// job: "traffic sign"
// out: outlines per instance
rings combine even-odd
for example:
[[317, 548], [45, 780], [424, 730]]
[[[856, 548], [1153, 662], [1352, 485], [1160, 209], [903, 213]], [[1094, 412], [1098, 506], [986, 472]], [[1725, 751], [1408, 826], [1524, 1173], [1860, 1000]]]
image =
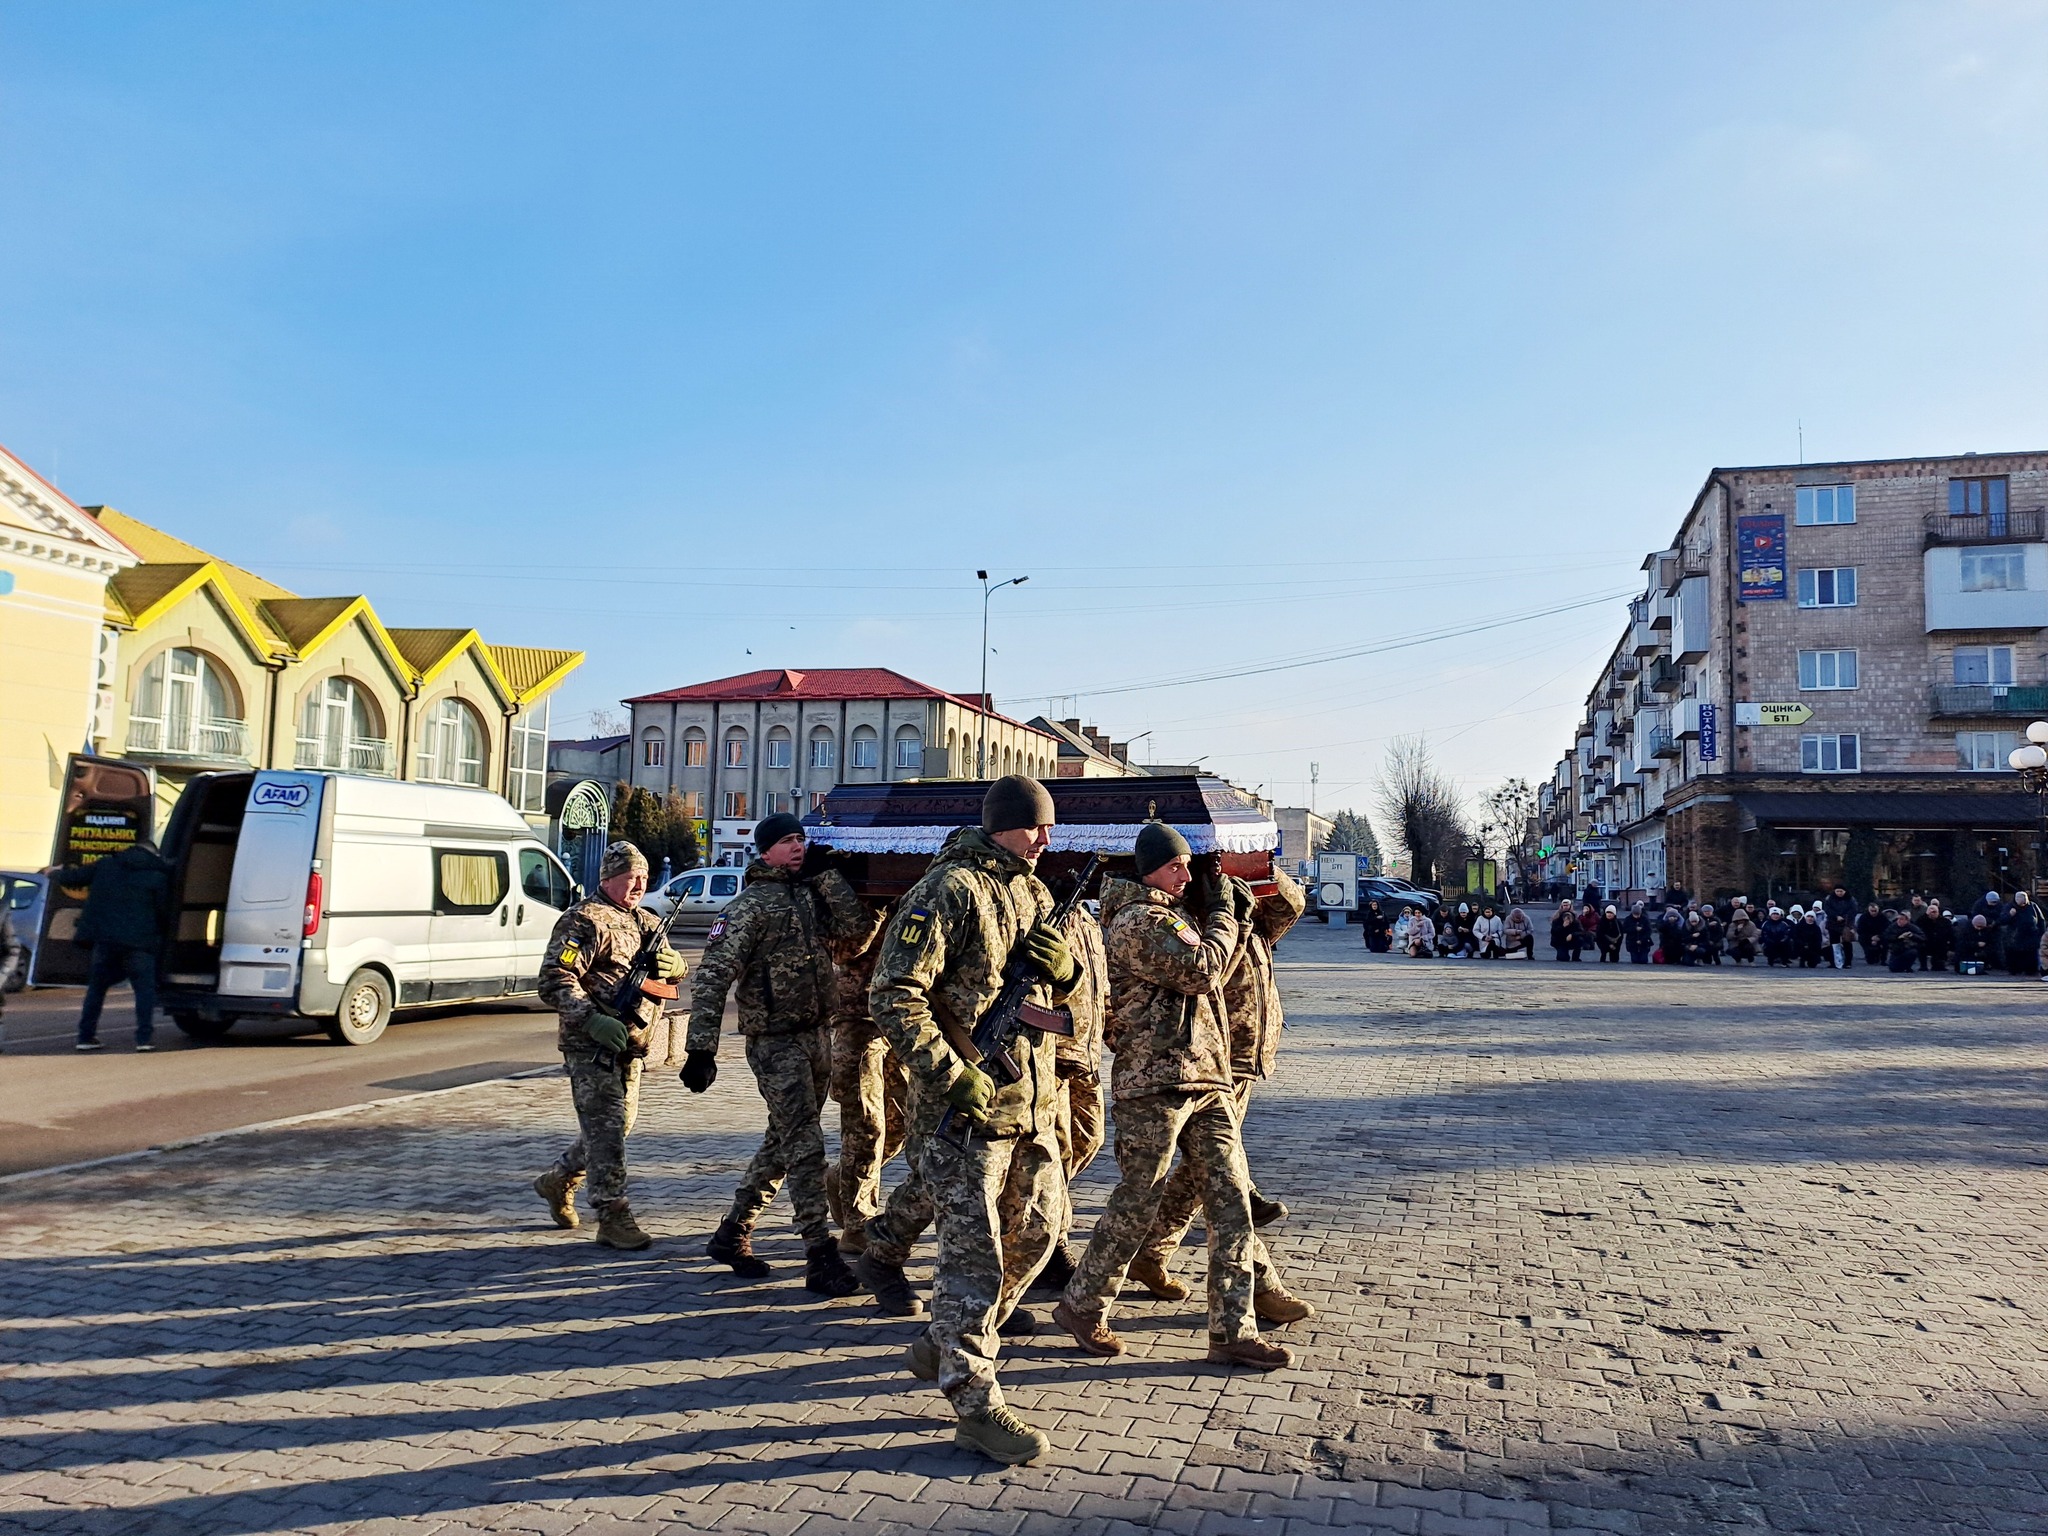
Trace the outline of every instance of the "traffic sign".
[[1738, 702], [1735, 706], [1736, 713], [1735, 722], [1738, 726], [1788, 726], [1802, 724], [1811, 719], [1813, 714], [1811, 707], [1803, 703], [1791, 702]]

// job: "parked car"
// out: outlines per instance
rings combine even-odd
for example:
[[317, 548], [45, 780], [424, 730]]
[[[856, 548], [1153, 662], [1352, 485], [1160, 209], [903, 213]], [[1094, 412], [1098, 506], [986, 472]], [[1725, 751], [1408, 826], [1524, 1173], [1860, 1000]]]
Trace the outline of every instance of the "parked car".
[[9, 973], [0, 977], [0, 990], [15, 992], [26, 986], [35, 944], [40, 930], [47, 881], [40, 873], [23, 871], [0, 871], [0, 901], [8, 911], [16, 939], [24, 946], [21, 959]]
[[740, 892], [744, 869], [714, 867], [689, 871], [673, 878], [664, 886], [649, 891], [641, 903], [644, 907], [667, 920], [672, 931], [705, 931]]
[[1413, 908], [1422, 908], [1435, 920], [1441, 909], [1443, 901], [1438, 893], [1418, 888], [1396, 877], [1374, 876], [1360, 880], [1359, 899], [1361, 909], [1370, 901], [1379, 900], [1382, 913], [1394, 918]]

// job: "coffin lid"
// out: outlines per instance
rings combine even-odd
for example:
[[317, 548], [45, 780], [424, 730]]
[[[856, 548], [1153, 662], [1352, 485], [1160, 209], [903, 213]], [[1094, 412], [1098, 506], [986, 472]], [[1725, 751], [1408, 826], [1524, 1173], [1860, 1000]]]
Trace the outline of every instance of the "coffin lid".
[[[1159, 820], [1177, 829], [1196, 853], [1261, 853], [1278, 847], [1279, 829], [1257, 804], [1220, 779], [1207, 776], [1043, 780], [1057, 811], [1049, 851], [1130, 853], [1139, 827], [1148, 820]], [[828, 793], [822, 808], [803, 819], [810, 840], [848, 852], [935, 854], [952, 831], [979, 824], [986, 781], [933, 781], [872, 785], [842, 785]]]

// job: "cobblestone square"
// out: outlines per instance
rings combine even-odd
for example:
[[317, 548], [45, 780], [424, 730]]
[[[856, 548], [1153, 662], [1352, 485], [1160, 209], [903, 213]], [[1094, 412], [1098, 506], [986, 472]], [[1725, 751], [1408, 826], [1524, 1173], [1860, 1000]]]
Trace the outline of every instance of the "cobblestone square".
[[[9, 1180], [0, 1207], [0, 1526], [29, 1533], [165, 1533], [679, 1530], [735, 1532], [1301, 1532], [2040, 1531], [2048, 1528], [2043, 1207], [2048, 1194], [2048, 989], [2014, 980], [1369, 959], [1353, 931], [1302, 926], [1278, 951], [1291, 1022], [1278, 1076], [1254, 1101], [1247, 1142], [1259, 1183], [1293, 1210], [1268, 1236], [1280, 1265], [1322, 1315], [1283, 1334], [1303, 1358], [1295, 1371], [1258, 1378], [1203, 1364], [1199, 1304], [1132, 1300], [1117, 1322], [1133, 1352], [1095, 1362], [1048, 1333], [1006, 1349], [1002, 1379], [1015, 1407], [1053, 1436], [1046, 1465], [1002, 1472], [951, 1448], [945, 1404], [903, 1368], [913, 1325], [801, 1291], [801, 1246], [780, 1204], [760, 1229], [775, 1279], [741, 1283], [701, 1255], [757, 1135], [762, 1111], [733, 1047], [714, 1092], [695, 1100], [665, 1072], [650, 1079], [633, 1145], [635, 1206], [658, 1244], [623, 1256], [551, 1228], [526, 1184], [573, 1132], [559, 1076], [498, 1081], [74, 1172]], [[1114, 1177], [1106, 1154], [1081, 1192], [1091, 1215]]]

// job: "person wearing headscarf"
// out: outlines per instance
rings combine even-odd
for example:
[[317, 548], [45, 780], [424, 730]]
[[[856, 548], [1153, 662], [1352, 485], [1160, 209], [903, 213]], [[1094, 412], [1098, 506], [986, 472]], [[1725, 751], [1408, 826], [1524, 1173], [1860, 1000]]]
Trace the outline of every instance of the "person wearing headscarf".
[[1760, 942], [1767, 966], [1788, 966], [1793, 962], [1795, 948], [1793, 927], [1783, 909], [1774, 905], [1769, 908], [1759, 932]]
[[1561, 902], [1551, 924], [1550, 940], [1557, 962], [1575, 962], [1579, 959], [1580, 933], [1578, 918], [1568, 897]]
[[1734, 907], [1725, 932], [1727, 953], [1733, 962], [1746, 964], [1754, 962], [1759, 952], [1760, 930], [1747, 903]]
[[1645, 902], [1638, 900], [1632, 904], [1629, 914], [1622, 922], [1622, 938], [1633, 964], [1648, 964], [1657, 939], [1656, 925], [1649, 917]]
[[1618, 963], [1623, 940], [1622, 924], [1616, 907], [1611, 903], [1603, 908], [1595, 926], [1594, 936], [1601, 963]]
[[1366, 910], [1361, 914], [1364, 942], [1370, 952], [1378, 954], [1387, 953], [1391, 945], [1391, 926], [1378, 900], [1369, 900]]
[[1820, 921], [1820, 911], [1817, 905], [1806, 911], [1794, 927], [1795, 949], [1801, 968], [1816, 969], [1822, 964], [1826, 949], [1825, 934]]
[[1511, 908], [1503, 924], [1502, 941], [1506, 955], [1511, 957], [1520, 952], [1533, 962], [1535, 942], [1533, 926], [1525, 910], [1519, 906]]

